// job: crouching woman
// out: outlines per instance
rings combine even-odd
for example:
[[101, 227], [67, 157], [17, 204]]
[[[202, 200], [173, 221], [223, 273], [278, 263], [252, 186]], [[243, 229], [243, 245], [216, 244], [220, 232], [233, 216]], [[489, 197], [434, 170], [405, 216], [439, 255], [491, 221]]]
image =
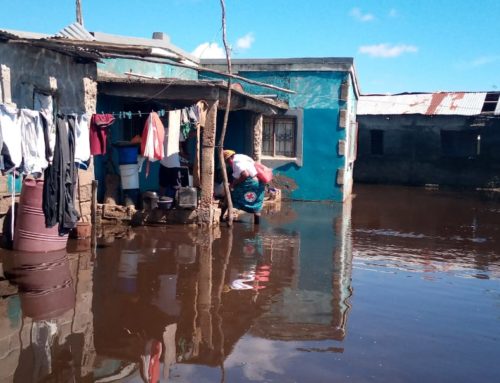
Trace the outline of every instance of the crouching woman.
[[232, 180], [230, 185], [231, 193], [231, 197], [234, 208], [250, 213], [254, 214], [254, 223], [259, 225], [261, 212], [263, 204], [265, 191], [265, 184], [259, 181], [257, 177], [257, 173], [254, 160], [248, 156], [241, 154], [237, 154], [232, 150], [224, 150], [223, 154], [226, 164], [230, 166], [231, 170]]

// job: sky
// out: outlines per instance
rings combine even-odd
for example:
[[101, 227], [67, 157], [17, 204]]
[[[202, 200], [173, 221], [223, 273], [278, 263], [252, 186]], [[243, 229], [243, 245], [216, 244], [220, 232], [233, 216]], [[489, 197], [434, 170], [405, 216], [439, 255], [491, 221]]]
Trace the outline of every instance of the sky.
[[[349, 57], [353, 57], [361, 92], [365, 94], [378, 93], [453, 91], [500, 91], [500, 0], [226, 0], [227, 34], [233, 58]], [[151, 37], [153, 31], [162, 31], [169, 35], [172, 43], [188, 52], [207, 57], [223, 57], [220, 0], [81, 0], [85, 28], [89, 30], [138, 37]], [[67, 25], [75, 21], [75, 0], [0, 0], [0, 28], [54, 34]]]

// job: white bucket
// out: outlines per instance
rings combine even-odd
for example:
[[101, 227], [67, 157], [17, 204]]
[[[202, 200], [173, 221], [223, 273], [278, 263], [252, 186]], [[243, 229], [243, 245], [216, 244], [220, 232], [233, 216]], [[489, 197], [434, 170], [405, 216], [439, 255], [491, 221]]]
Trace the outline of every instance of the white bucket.
[[122, 187], [122, 189], [126, 190], [131, 189], [139, 189], [139, 171], [138, 164], [130, 164], [126, 165], [120, 165], [120, 172]]

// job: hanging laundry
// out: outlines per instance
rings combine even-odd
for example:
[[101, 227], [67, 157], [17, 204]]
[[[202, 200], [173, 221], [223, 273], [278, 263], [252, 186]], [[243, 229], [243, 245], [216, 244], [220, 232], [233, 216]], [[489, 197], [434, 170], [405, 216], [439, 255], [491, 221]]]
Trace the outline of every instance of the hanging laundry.
[[197, 124], [199, 121], [199, 112], [198, 107], [197, 105], [193, 105], [188, 108], [188, 116], [190, 120], [191, 123]]
[[169, 111], [168, 127], [167, 134], [164, 141], [164, 147], [165, 151], [164, 156], [161, 160], [161, 164], [168, 168], [175, 168], [180, 167], [179, 152], [180, 129], [181, 121], [181, 110]]
[[147, 119], [143, 130], [141, 142], [141, 155], [147, 159], [152, 162], [160, 160], [164, 157], [164, 150], [163, 146], [164, 136], [165, 132], [164, 127], [157, 113], [152, 111]]
[[42, 121], [44, 129], [44, 137], [46, 152], [46, 160], [50, 162], [52, 161], [56, 138], [56, 127], [54, 121], [54, 117], [53, 96], [40, 93], [35, 93], [34, 98], [34, 109], [39, 111], [42, 117]]
[[181, 112], [181, 120], [180, 129], [181, 137], [181, 141], [186, 141], [192, 128], [192, 125], [189, 116], [188, 112], [188, 108], [184, 108]]
[[75, 116], [75, 163], [81, 167], [79, 168], [87, 169], [91, 153], [90, 149], [89, 132], [89, 120], [87, 114], [83, 114], [79, 116]]
[[7, 172], [19, 167], [22, 163], [21, 134], [21, 126], [17, 108], [16, 109], [0, 103], [0, 126], [3, 142], [1, 153], [3, 157], [4, 167], [4, 171]]
[[90, 130], [90, 151], [92, 155], [97, 155], [106, 154], [107, 135], [107, 131], [110, 126], [114, 123], [115, 119], [113, 115], [109, 114], [94, 114], [91, 119]]
[[75, 227], [78, 219], [78, 214], [74, 206], [74, 190], [76, 182], [76, 173], [74, 164], [75, 142], [75, 116], [68, 116], [58, 115], [56, 122], [56, 142], [52, 164], [46, 169], [44, 174], [45, 180], [44, 184], [43, 203], [42, 205], [45, 217], [46, 226], [50, 228], [59, 223], [59, 234], [65, 234]]
[[40, 112], [27, 109], [21, 109], [20, 113], [21, 131], [21, 141], [22, 155], [24, 162], [23, 172], [28, 175], [41, 176], [48, 164], [46, 157], [44, 134], [42, 119]]

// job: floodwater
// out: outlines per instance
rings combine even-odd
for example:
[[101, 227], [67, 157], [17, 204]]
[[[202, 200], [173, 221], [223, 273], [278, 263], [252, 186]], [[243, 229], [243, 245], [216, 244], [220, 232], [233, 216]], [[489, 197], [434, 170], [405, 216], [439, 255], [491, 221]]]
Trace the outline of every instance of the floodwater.
[[233, 227], [207, 232], [196, 229], [150, 227], [131, 230], [114, 237], [99, 238], [96, 248], [86, 250], [86, 243], [71, 243], [70, 253], [32, 254], [2, 253], [3, 270], [9, 281], [3, 281], [0, 303], [0, 382], [113, 382], [140, 382], [144, 381], [185, 382], [499, 382], [500, 371], [500, 202], [491, 196], [398, 187], [356, 185], [352, 202], [343, 205], [323, 203], [282, 203], [280, 211], [268, 211], [258, 229], [245, 217]]

